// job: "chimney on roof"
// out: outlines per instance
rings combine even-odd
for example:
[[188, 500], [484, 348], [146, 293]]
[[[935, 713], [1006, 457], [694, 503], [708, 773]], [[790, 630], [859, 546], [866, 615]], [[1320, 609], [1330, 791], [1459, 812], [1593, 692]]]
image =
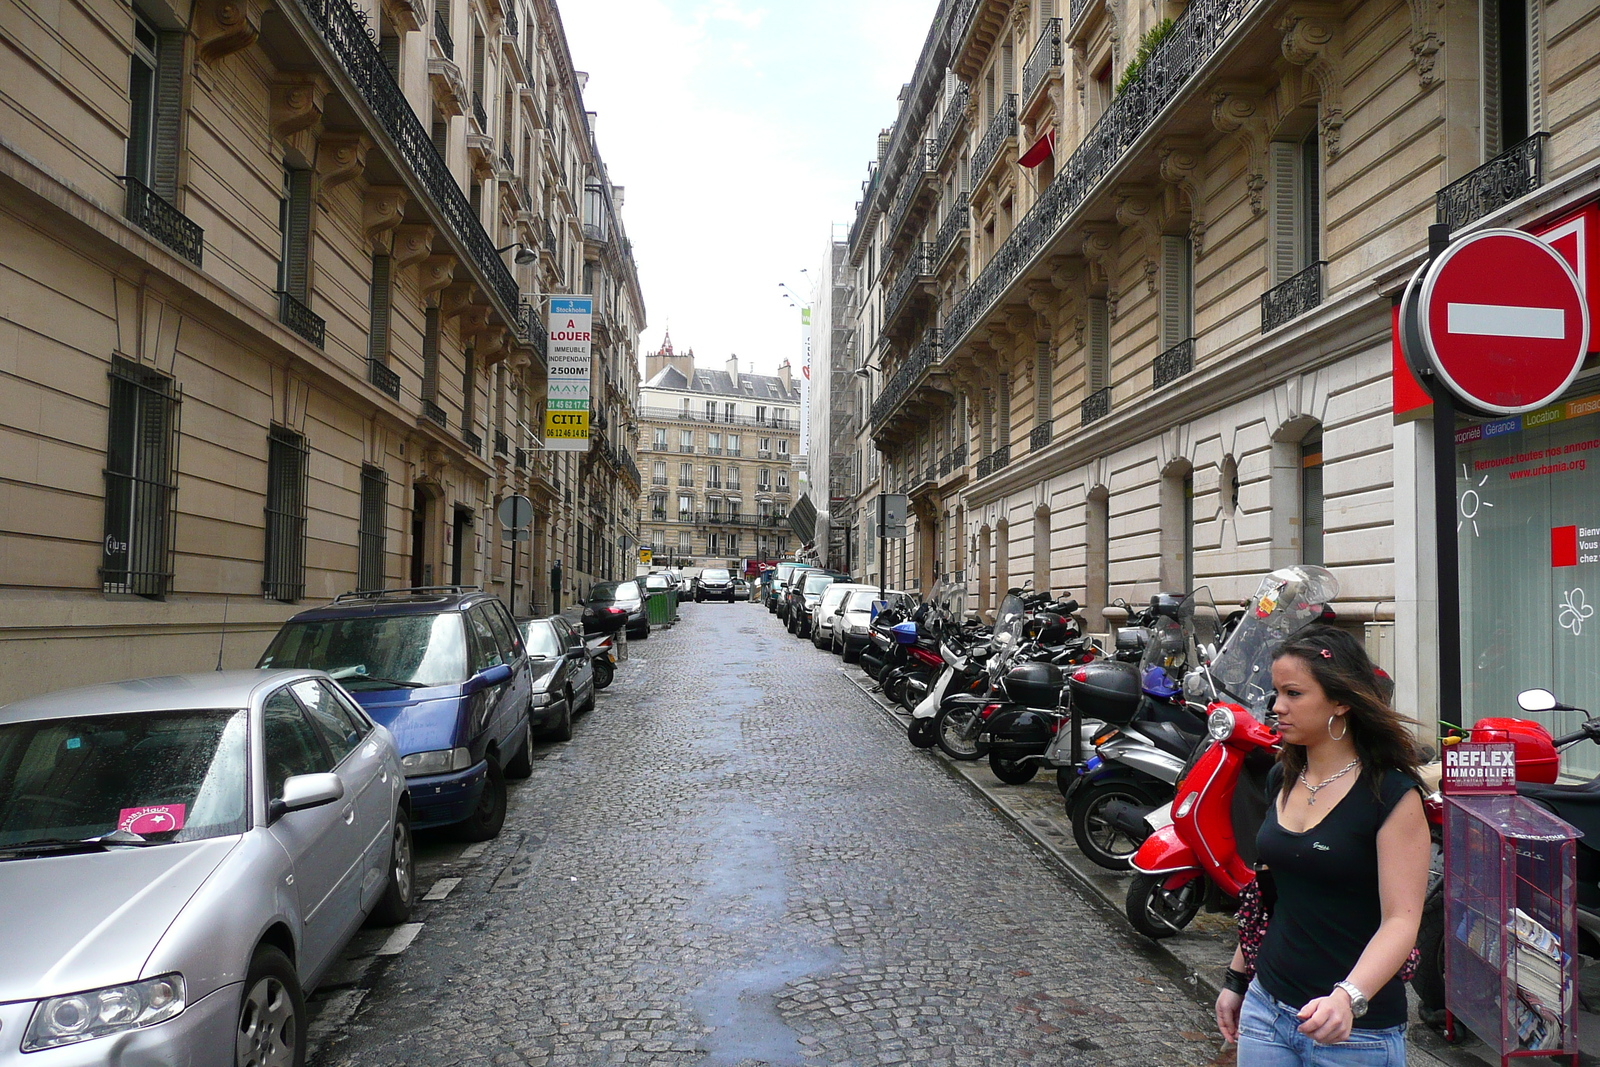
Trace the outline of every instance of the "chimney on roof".
[[675, 353], [670, 337], [670, 328], [665, 334], [662, 346], [657, 352], [647, 353], [645, 377], [647, 381], [652, 379], [665, 368], [669, 366], [675, 367], [687, 379], [692, 381], [694, 371], [692, 350], [686, 353]]
[[778, 366], [778, 376], [781, 381], [785, 398], [788, 399], [792, 391], [791, 366], [789, 360], [785, 360]]
[[892, 137], [893, 131], [893, 127], [881, 129], [877, 144], [877, 158], [880, 163], [886, 158]]
[[740, 387], [739, 370], [738, 360], [736, 354], [730, 355], [726, 363], [726, 370], [730, 378], [732, 388], [737, 391]]

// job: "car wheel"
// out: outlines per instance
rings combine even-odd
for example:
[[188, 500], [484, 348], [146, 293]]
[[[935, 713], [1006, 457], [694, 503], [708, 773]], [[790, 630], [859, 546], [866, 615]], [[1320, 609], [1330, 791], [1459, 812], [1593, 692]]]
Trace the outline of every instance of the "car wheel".
[[275, 946], [261, 945], [254, 954], [242, 990], [235, 1045], [235, 1067], [303, 1067], [306, 1055], [306, 1005], [296, 972], [288, 957]]
[[572, 723], [573, 719], [571, 694], [568, 690], [563, 701], [563, 709], [559, 718], [551, 726], [547, 727], [544, 736], [546, 740], [560, 742], [570, 741], [573, 735], [572, 730]]
[[523, 742], [516, 754], [506, 763], [504, 771], [506, 777], [514, 779], [524, 779], [532, 775], [532, 754], [531, 750], [533, 733], [532, 724], [532, 709], [531, 704], [527, 716], [528, 728]]
[[486, 780], [475, 811], [457, 827], [457, 836], [466, 841], [486, 841], [497, 836], [503, 825], [506, 812], [506, 788], [504, 775], [497, 760], [491, 757], [487, 761]]
[[592, 676], [589, 694], [581, 709], [585, 713], [593, 711], [596, 705], [597, 699], [597, 687], [593, 682]]
[[388, 879], [384, 892], [369, 918], [373, 926], [394, 926], [406, 922], [411, 915], [415, 884], [414, 857], [408, 814], [402, 809], [397, 809], [395, 814]]

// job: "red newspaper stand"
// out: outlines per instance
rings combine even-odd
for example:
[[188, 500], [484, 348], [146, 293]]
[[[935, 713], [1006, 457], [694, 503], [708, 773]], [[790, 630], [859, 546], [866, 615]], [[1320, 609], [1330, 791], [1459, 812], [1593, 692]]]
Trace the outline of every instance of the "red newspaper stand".
[[1516, 1057], [1566, 1058], [1578, 1065], [1576, 867], [1576, 829], [1515, 792], [1515, 756], [1513, 743], [1463, 743], [1446, 746], [1444, 753], [1446, 1035], [1454, 1040], [1457, 1019], [1500, 1055], [1503, 1067]]

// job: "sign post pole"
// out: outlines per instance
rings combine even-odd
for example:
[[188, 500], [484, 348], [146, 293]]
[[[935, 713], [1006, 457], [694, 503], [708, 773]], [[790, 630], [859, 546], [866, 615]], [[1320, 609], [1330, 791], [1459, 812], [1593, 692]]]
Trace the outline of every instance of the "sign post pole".
[[[1436, 720], [1461, 726], [1461, 635], [1459, 573], [1459, 548], [1455, 526], [1457, 503], [1455, 473], [1455, 445], [1456, 411], [1454, 400], [1448, 389], [1436, 388], [1433, 392], [1433, 458], [1435, 525], [1435, 538], [1438, 669]], [[1429, 264], [1444, 252], [1450, 241], [1450, 227], [1446, 224], [1432, 224], [1429, 228]]]

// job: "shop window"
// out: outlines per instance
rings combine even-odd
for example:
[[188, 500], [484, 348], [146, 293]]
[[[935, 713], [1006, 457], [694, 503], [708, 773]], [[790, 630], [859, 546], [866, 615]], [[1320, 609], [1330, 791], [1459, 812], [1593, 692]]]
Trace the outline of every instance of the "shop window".
[[1300, 448], [1300, 519], [1301, 559], [1305, 564], [1323, 565], [1325, 561], [1324, 547], [1323, 468], [1322, 439], [1319, 433], [1302, 441]]
[[292, 603], [303, 597], [305, 582], [306, 505], [309, 450], [303, 435], [275, 425], [269, 432], [266, 506], [265, 511], [266, 530], [263, 590], [269, 599]]
[[128, 593], [158, 599], [169, 593], [173, 576], [172, 543], [177, 486], [176, 477], [181, 392], [174, 381], [127, 360], [114, 357], [110, 378], [109, 424], [105, 476], [105, 516], [101, 578], [106, 593]]
[[1481, 0], [1483, 155], [1485, 159], [1498, 155], [1526, 139], [1533, 130], [1532, 103], [1539, 73], [1536, 53], [1529, 45], [1538, 39], [1531, 31], [1528, 0]]
[[1271, 241], [1271, 285], [1277, 285], [1320, 260], [1321, 195], [1319, 138], [1314, 129], [1299, 141], [1274, 141], [1269, 146], [1270, 221]]
[[170, 202], [176, 195], [181, 126], [184, 34], [180, 31], [161, 32], [141, 16], [135, 14], [135, 36], [129, 71], [130, 121], [123, 172]]
[[369, 464], [364, 464], [361, 473], [360, 511], [358, 533], [358, 566], [357, 587], [361, 590], [383, 589], [385, 572], [387, 475], [382, 468]]

